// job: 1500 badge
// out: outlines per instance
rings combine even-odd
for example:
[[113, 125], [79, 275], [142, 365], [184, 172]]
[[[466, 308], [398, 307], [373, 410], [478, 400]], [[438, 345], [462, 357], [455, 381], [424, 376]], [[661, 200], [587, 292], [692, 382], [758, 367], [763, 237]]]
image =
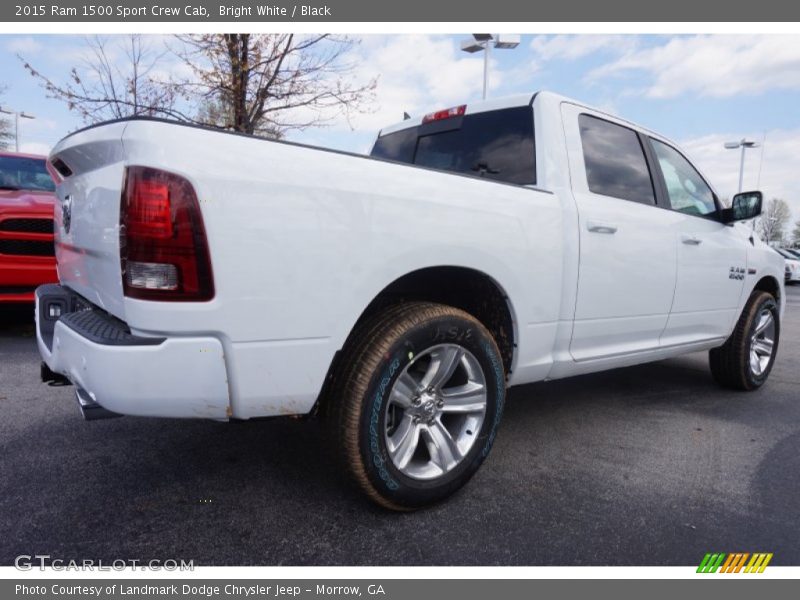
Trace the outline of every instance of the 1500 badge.
[[743, 280], [745, 276], [745, 269], [738, 267], [730, 267], [729, 275], [729, 279], [739, 280]]

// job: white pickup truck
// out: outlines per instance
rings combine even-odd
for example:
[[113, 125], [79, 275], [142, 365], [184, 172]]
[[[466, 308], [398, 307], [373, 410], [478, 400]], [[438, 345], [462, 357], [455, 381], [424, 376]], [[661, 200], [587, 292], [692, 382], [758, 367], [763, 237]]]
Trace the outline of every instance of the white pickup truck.
[[57, 185], [56, 250], [60, 283], [37, 289], [37, 341], [43, 359], [42, 380], [74, 384], [86, 418], [119, 414], [228, 420], [318, 413], [328, 419], [337, 452], [357, 483], [374, 501], [393, 509], [412, 509], [440, 500], [464, 485], [488, 455], [500, 422], [507, 387], [631, 365], [707, 349], [714, 378], [724, 386], [750, 391], [764, 384], [775, 359], [784, 304], [784, 261], [740, 223], [761, 213], [761, 193], [739, 194], [724, 208], [710, 184], [670, 140], [634, 124], [552, 93], [544, 92], [441, 110], [382, 130], [369, 157], [143, 118], [104, 123], [69, 135], [54, 148], [49, 160], [63, 180]]

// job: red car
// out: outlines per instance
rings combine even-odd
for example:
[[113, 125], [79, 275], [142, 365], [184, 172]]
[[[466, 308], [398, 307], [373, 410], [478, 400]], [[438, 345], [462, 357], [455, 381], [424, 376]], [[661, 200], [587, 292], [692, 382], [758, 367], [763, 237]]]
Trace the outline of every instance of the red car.
[[48, 169], [45, 157], [18, 153], [0, 152], [0, 304], [7, 303], [33, 302], [35, 288], [41, 284], [58, 281], [54, 252], [53, 219], [55, 182]]

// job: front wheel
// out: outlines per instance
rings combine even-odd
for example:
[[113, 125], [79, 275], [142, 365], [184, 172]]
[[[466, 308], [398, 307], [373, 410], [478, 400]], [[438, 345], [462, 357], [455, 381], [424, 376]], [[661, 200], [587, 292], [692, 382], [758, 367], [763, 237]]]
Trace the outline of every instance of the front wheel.
[[773, 366], [777, 352], [780, 332], [780, 317], [778, 305], [774, 297], [766, 292], [756, 290], [751, 295], [739, 319], [733, 332], [723, 346], [710, 350], [709, 357], [711, 372], [716, 381], [724, 387], [749, 391], [759, 388], [766, 380]]
[[501, 355], [491, 334], [476, 318], [456, 308], [432, 303], [410, 302], [390, 308], [361, 326], [351, 347], [344, 351], [343, 368], [331, 398], [330, 417], [337, 448], [347, 469], [369, 497], [384, 507], [396, 510], [411, 510], [443, 500], [464, 485], [478, 469], [490, 451], [502, 413], [505, 394], [505, 377]]

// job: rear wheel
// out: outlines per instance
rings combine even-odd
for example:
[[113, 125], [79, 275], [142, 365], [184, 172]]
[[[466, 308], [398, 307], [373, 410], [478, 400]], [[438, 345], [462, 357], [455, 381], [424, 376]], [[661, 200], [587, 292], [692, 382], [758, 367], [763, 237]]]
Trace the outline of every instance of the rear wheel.
[[723, 346], [710, 350], [709, 357], [711, 372], [717, 382], [724, 387], [743, 390], [753, 390], [759, 388], [766, 380], [773, 366], [777, 351], [780, 332], [780, 318], [778, 305], [774, 297], [766, 292], [756, 290], [751, 295], [739, 319], [733, 332]]
[[505, 377], [500, 353], [491, 335], [481, 323], [467, 313], [445, 305], [415, 302], [390, 308], [363, 325], [355, 335], [356, 342], [343, 355], [343, 366], [330, 401], [330, 421], [339, 454], [351, 475], [372, 500], [390, 509], [411, 510], [442, 500], [463, 486], [477, 470], [490, 451], [502, 413], [505, 391]]

